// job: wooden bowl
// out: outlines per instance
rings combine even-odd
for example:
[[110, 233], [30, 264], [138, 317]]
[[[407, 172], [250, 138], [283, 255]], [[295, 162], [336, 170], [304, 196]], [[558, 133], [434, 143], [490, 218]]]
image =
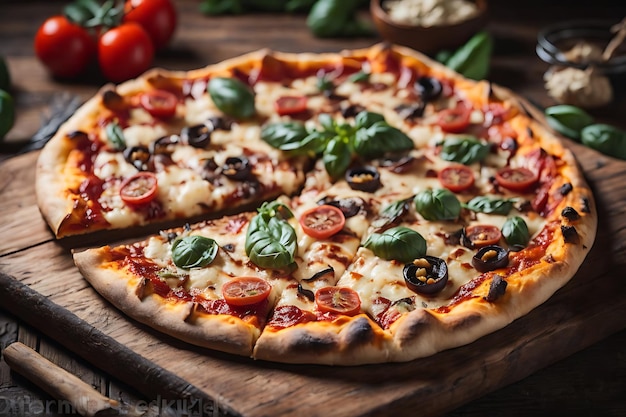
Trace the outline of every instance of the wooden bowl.
[[487, 0], [475, 0], [479, 10], [477, 15], [458, 23], [426, 27], [397, 23], [392, 20], [383, 8], [384, 0], [370, 0], [370, 12], [374, 23], [381, 37], [387, 41], [396, 44], [407, 46], [423, 53], [432, 55], [444, 49], [453, 50], [464, 44], [472, 36], [487, 24]]

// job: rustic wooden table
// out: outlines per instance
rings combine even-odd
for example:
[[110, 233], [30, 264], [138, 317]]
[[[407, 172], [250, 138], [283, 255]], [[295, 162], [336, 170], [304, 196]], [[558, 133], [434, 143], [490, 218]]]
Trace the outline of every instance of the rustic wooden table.
[[[528, 415], [609, 416], [626, 416], [626, 350], [626, 331], [622, 330], [597, 343], [580, 346], [582, 350], [519, 381], [478, 398], [446, 414], [450, 416], [524, 416]], [[248, 15], [233, 17], [205, 17], [198, 10], [198, 1], [182, 0], [177, 2], [180, 22], [178, 31], [170, 47], [157, 56], [154, 65], [172, 69], [191, 69], [264, 47], [286, 51], [332, 51], [368, 46], [379, 40], [374, 38], [342, 39], [316, 39], [306, 30], [304, 16], [278, 15]], [[531, 1], [510, 3], [493, 1], [489, 29], [496, 39], [495, 55], [492, 64], [491, 80], [508, 87], [539, 105], [546, 106], [553, 104], [543, 89], [542, 76], [548, 66], [536, 57], [534, 50], [538, 30], [548, 24], [573, 18], [590, 19], [594, 18], [609, 19], [615, 22], [626, 15], [626, 7], [607, 2], [581, 3], [562, 1], [547, 2]], [[34, 1], [13, 2], [0, 0], [0, 54], [6, 57], [13, 79], [13, 92], [17, 108], [16, 124], [0, 149], [0, 158], [10, 157], [18, 150], [22, 142], [36, 131], [54, 96], [61, 92], [76, 94], [83, 100], [93, 95], [102, 81], [97, 79], [63, 82], [51, 79], [34, 57], [32, 43], [36, 29], [46, 17], [59, 12], [64, 2]], [[54, 341], [29, 325], [13, 312], [0, 304], [0, 349], [17, 340], [32, 347], [108, 395], [129, 400], [152, 401], [135, 389], [82, 359], [61, 345], [67, 346], [66, 340]], [[58, 412], [58, 403], [20, 376], [10, 372], [6, 363], [0, 358], [0, 416], [56, 416], [72, 412]], [[626, 94], [622, 91], [612, 105], [594, 113], [598, 120], [626, 127]], [[0, 254], [0, 270], [11, 253], [6, 251]], [[8, 184], [0, 177], [0, 192]], [[616, 242], [623, 252], [624, 242]], [[407, 410], [406, 414], [419, 414], [414, 410]], [[12, 238], [3, 234], [3, 241]], [[485, 391], [477, 389], [478, 396]]]

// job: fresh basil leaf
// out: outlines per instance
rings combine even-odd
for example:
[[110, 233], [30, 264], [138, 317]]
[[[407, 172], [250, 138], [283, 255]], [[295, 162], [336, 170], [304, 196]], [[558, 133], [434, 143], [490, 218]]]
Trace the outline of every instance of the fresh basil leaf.
[[581, 142], [585, 145], [589, 147], [605, 154], [611, 156], [621, 159], [626, 160], [626, 132], [608, 124], [593, 124], [582, 129], [581, 134]]
[[232, 116], [238, 119], [244, 119], [250, 117], [255, 114], [255, 99], [253, 91], [247, 85], [235, 78], [219, 77], [211, 78], [206, 89], [217, 108], [227, 115]]
[[422, 257], [426, 254], [427, 246], [425, 239], [417, 232], [409, 228], [402, 226], [398, 226], [387, 230], [381, 233], [374, 233], [368, 237], [363, 246], [371, 250], [375, 255], [387, 260], [396, 260], [405, 263], [410, 262], [415, 259]]
[[297, 249], [297, 238], [295, 230], [287, 221], [274, 217], [266, 219], [264, 215], [260, 213], [251, 220], [247, 232], [245, 244], [246, 253], [252, 262], [256, 265], [262, 268], [275, 269], [282, 269], [293, 266]]
[[175, 265], [180, 268], [185, 269], [198, 268], [203, 267], [213, 262], [218, 252], [219, 247], [213, 239], [201, 236], [194, 235], [176, 239], [172, 245], [172, 258]]
[[583, 128], [593, 123], [593, 117], [583, 110], [573, 105], [557, 105], [545, 108], [545, 114], [547, 122], [554, 130], [570, 138], [578, 140], [580, 139], [580, 133]]
[[431, 221], [454, 220], [459, 217], [461, 210], [461, 203], [454, 194], [448, 189], [443, 188], [441, 189], [430, 189], [422, 191], [415, 196], [414, 201], [416, 211], [425, 219]]
[[316, 148], [316, 137], [310, 135], [303, 123], [297, 122], [287, 122], [285, 123], [275, 123], [264, 126], [261, 131], [261, 139], [275, 148], [296, 153], [305, 154]]
[[335, 180], [343, 176], [349, 166], [352, 159], [351, 151], [349, 146], [341, 137], [337, 136], [329, 141], [323, 153], [323, 160], [326, 170], [333, 180]]
[[318, 76], [316, 86], [317, 84], [317, 89], [321, 92], [332, 91], [335, 87], [335, 86], [332, 80], [325, 76]]
[[483, 196], [475, 197], [465, 204], [463, 206], [468, 209], [476, 212], [480, 212], [489, 214], [508, 215], [512, 208], [513, 208], [514, 200], [510, 199], [492, 199], [488, 197]]
[[114, 149], [118, 150], [122, 150], [126, 148], [126, 141], [122, 129], [117, 122], [111, 122], [106, 126], [105, 131], [107, 139]]
[[409, 150], [414, 148], [414, 142], [404, 133], [398, 129], [392, 127], [383, 121], [377, 121], [367, 128], [362, 128], [357, 131], [354, 138], [354, 148], [356, 153], [366, 158], [372, 158], [380, 156], [388, 152], [399, 152]]
[[488, 155], [490, 149], [488, 144], [482, 143], [479, 139], [472, 136], [450, 136], [445, 138], [442, 144], [441, 151], [439, 156], [443, 159], [447, 161], [457, 162], [466, 165], [481, 161]]
[[364, 128], [368, 128], [377, 122], [384, 122], [384, 118], [383, 115], [377, 113], [366, 111], [360, 111], [355, 117], [355, 127], [358, 129]]
[[491, 55], [493, 47], [493, 40], [490, 34], [485, 31], [480, 31], [471, 38], [448, 58], [446, 60], [445, 65], [455, 71], [468, 78], [479, 80], [486, 78], [489, 72]]
[[530, 238], [528, 227], [524, 219], [518, 216], [513, 216], [515, 217], [508, 218], [503, 225], [501, 231], [504, 238], [509, 246], [522, 248], [526, 246]]
[[349, 82], [358, 83], [364, 83], [368, 81], [370, 77], [370, 73], [362, 71], [360, 71], [351, 75], [348, 79]]

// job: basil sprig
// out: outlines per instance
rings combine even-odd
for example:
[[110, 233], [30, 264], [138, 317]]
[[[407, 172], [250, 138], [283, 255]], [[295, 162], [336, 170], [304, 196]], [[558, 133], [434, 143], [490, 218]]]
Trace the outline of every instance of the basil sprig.
[[255, 114], [255, 100], [253, 91], [247, 85], [235, 78], [219, 77], [211, 78], [207, 86], [207, 90], [212, 100], [218, 109], [227, 115], [232, 116], [238, 119], [245, 119]]
[[605, 124], [591, 124], [582, 129], [581, 134], [581, 142], [585, 145], [589, 147], [605, 154], [611, 156], [621, 159], [626, 160], [626, 131], [621, 130], [611, 125]]
[[421, 234], [409, 228], [402, 226], [388, 229], [381, 233], [374, 233], [370, 235], [364, 243], [363, 246], [371, 250], [375, 255], [387, 260], [396, 260], [405, 263], [409, 262], [417, 258], [423, 257], [426, 253], [427, 247], [426, 241]]
[[593, 123], [593, 117], [583, 110], [575, 106], [563, 104], [564, 105], [557, 105], [546, 108], [545, 113], [547, 123], [555, 130], [564, 135], [573, 139], [580, 139], [580, 133], [583, 128]]
[[117, 122], [114, 121], [106, 125], [105, 131], [107, 139], [113, 148], [117, 150], [122, 150], [126, 148], [126, 141], [122, 129]]
[[441, 146], [441, 152], [439, 156], [445, 160], [460, 163], [466, 165], [481, 161], [489, 154], [489, 145], [472, 136], [451, 136], [446, 138], [445, 138]]
[[215, 240], [206, 237], [194, 235], [195, 236], [187, 236], [176, 239], [172, 245], [172, 257], [174, 264], [178, 267], [183, 269], [200, 268], [212, 263], [216, 256], [219, 248]]
[[270, 203], [265, 203], [258, 209], [258, 213], [251, 221], [248, 228], [245, 243], [245, 249], [250, 261], [261, 268], [276, 269], [293, 268], [295, 264], [295, 255], [297, 251], [297, 237], [294, 229], [286, 220], [294, 216], [288, 207], [275, 201]]
[[454, 220], [459, 217], [461, 209], [461, 203], [451, 191], [443, 189], [430, 189], [422, 191], [415, 196], [414, 201], [416, 211], [425, 219], [431, 221], [450, 220]]
[[414, 145], [413, 141], [401, 131], [389, 125], [381, 114], [364, 111], [356, 115], [354, 124], [340, 123], [327, 114], [320, 115], [318, 119], [321, 128], [306, 128], [303, 123], [293, 121], [282, 123], [275, 123], [264, 126], [261, 133], [261, 138], [273, 147], [297, 154], [322, 155], [326, 170], [333, 179], [337, 179], [344, 174], [354, 155], [370, 159], [384, 154], [388, 152], [398, 152], [413, 149]]
[[518, 216], [515, 216], [507, 219], [502, 227], [501, 231], [508, 245], [514, 247], [519, 247], [523, 248], [527, 245], [530, 238], [528, 227], [524, 219]]
[[507, 215], [513, 207], [515, 200], [511, 199], [500, 199], [494, 198], [494, 199], [484, 196], [479, 196], [472, 199], [463, 205], [466, 208], [473, 211], [489, 214]]

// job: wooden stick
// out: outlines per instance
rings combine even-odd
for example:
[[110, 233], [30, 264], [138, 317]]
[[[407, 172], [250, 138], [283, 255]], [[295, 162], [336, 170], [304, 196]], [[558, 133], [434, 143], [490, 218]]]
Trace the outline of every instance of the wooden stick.
[[118, 411], [120, 405], [118, 401], [105, 397], [89, 385], [74, 375], [61, 368], [48, 360], [29, 347], [19, 342], [14, 342], [4, 349], [4, 359], [11, 368], [31, 381], [57, 399], [70, 401], [78, 413], [86, 417], [94, 417], [105, 414], [111, 415]]

